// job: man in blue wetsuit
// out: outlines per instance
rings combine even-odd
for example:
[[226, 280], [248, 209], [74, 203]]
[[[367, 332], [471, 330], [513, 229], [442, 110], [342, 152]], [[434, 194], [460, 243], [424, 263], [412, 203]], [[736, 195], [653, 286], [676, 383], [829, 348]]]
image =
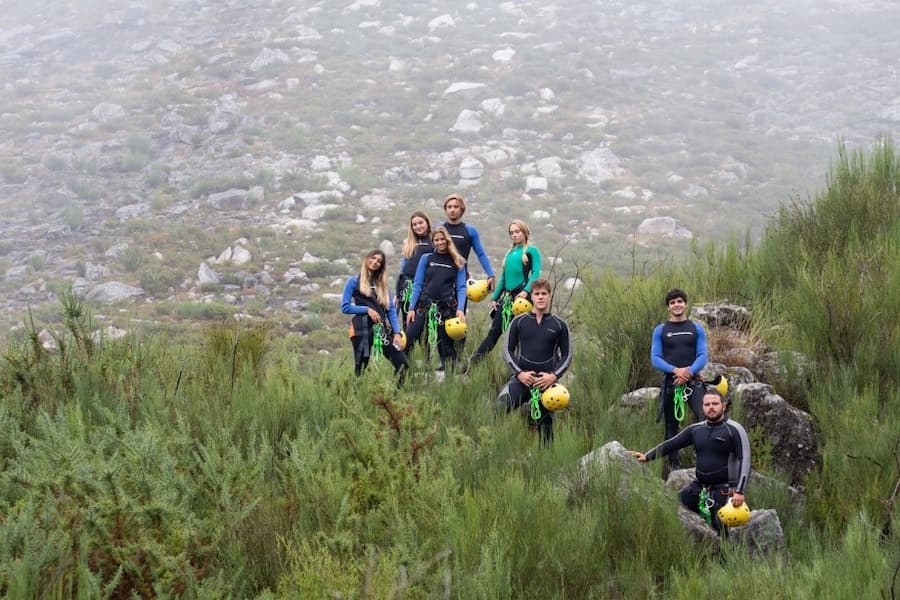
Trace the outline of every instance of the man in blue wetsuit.
[[[463, 222], [462, 218], [466, 210], [465, 200], [459, 194], [451, 194], [445, 200], [443, 206], [447, 220], [443, 225], [447, 230], [458, 252], [468, 262], [470, 253], [473, 249], [488, 279], [489, 289], [493, 290], [495, 279], [494, 273], [481, 241], [480, 236], [476, 228]], [[469, 273], [467, 268], [467, 278]]]
[[[568, 326], [564, 320], [549, 312], [552, 293], [550, 282], [539, 277], [532, 284], [531, 294], [533, 305], [532, 311], [518, 316], [511, 321], [502, 356], [513, 374], [498, 396], [498, 404], [509, 413], [531, 399], [532, 387], [543, 391], [558, 381], [572, 363], [572, 343]], [[536, 420], [530, 417], [530, 427], [539, 430], [542, 443], [547, 444], [553, 440], [553, 413], [540, 404], [540, 418]]]
[[693, 444], [696, 454], [696, 478], [680, 491], [679, 497], [685, 507], [705, 517], [708, 521], [721, 535], [725, 529], [717, 516], [718, 510], [727, 503], [730, 497], [733, 506], [739, 507], [745, 502], [745, 491], [749, 479], [751, 458], [749, 438], [741, 425], [725, 416], [727, 402], [715, 388], [706, 388], [702, 401], [702, 409], [706, 420], [689, 425], [676, 435], [644, 453], [629, 451], [639, 462], [646, 462]]
[[[654, 367], [663, 373], [659, 398], [659, 412], [664, 420], [664, 439], [668, 440], [678, 433], [680, 420], [684, 415], [683, 407], [688, 404], [696, 418], [701, 418], [701, 401], [704, 389], [698, 373], [707, 363], [707, 346], [705, 330], [701, 324], [687, 318], [687, 294], [678, 288], [669, 291], [664, 298], [670, 319], [654, 328], [651, 346], [651, 362]], [[679, 451], [675, 450], [666, 455], [667, 462], [664, 466], [664, 477], [667, 469], [680, 469]], [[684, 399], [684, 405], [675, 406], [676, 389], [681, 386], [680, 396]]]

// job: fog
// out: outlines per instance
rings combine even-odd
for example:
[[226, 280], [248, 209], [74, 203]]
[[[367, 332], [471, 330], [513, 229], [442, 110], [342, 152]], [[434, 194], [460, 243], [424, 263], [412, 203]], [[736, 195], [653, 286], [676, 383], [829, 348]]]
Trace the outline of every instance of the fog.
[[[780, 203], [812, 196], [821, 188], [839, 141], [863, 149], [900, 127], [899, 4], [894, 2], [535, 2], [258, 2], [12, 2], [0, 12], [0, 273], [4, 274], [3, 304], [8, 321], [16, 321], [27, 303], [53, 302], [59, 287], [76, 282], [84, 294], [103, 282], [123, 282], [145, 291], [139, 299], [198, 297], [204, 285], [196, 269], [242, 236], [254, 254], [248, 271], [274, 273], [273, 291], [288, 268], [306, 254], [332, 262], [388, 240], [398, 246], [409, 212], [423, 207], [440, 217], [439, 200], [452, 191], [465, 193], [495, 255], [504, 244], [503, 221], [522, 216], [541, 232], [545, 244], [619, 270], [632, 263], [636, 249], [649, 261], [687, 250], [692, 241], [759, 233]], [[322, 285], [343, 272], [323, 270]]]

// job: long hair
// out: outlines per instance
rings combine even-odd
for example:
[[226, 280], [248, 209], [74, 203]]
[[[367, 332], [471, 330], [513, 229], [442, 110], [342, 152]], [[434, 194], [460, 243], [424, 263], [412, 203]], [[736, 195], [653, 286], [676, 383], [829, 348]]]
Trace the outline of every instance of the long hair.
[[[363, 295], [371, 298], [374, 287], [375, 300], [386, 309], [390, 307], [390, 298], [388, 290], [386, 272], [386, 255], [380, 250], [376, 249], [369, 252], [365, 257], [360, 268], [359, 281], [359, 291]], [[382, 263], [380, 269], [376, 271], [369, 270], [367, 263], [368, 259], [378, 255], [382, 256]]]
[[[530, 238], [530, 229], [524, 221], [515, 218], [508, 226], [508, 230], [512, 225], [516, 225], [522, 233], [524, 238], [521, 246], [522, 248], [522, 259], [523, 265], [527, 265], [529, 261], [529, 256], [527, 252], [529, 246], [528, 242]], [[505, 264], [506, 256], [517, 246], [514, 242], [512, 246], [505, 256], [501, 265], [501, 270]]]
[[412, 226], [412, 220], [418, 217], [424, 219], [427, 225], [427, 229], [424, 236], [430, 239], [432, 232], [432, 225], [428, 216], [423, 211], [416, 211], [411, 215], [407, 234], [407, 236], [401, 251], [402, 256], [407, 259], [411, 258], [416, 248], [418, 240], [418, 236], [414, 232]]
[[441, 235], [447, 240], [447, 251], [458, 269], [463, 269], [466, 263], [466, 261], [458, 251], [449, 233], [445, 227], [442, 226], [437, 228], [432, 232], [431, 237], [432, 245], [434, 245], [434, 239], [436, 236]]

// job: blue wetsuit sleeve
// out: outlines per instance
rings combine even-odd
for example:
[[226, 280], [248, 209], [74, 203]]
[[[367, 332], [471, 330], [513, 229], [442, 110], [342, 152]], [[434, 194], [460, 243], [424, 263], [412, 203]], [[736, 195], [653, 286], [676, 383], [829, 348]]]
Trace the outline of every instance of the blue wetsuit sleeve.
[[696, 355], [695, 359], [689, 368], [692, 374], [696, 374], [706, 366], [708, 359], [707, 338], [705, 328], [699, 323], [695, 322], [696, 333], [697, 333]]
[[572, 349], [573, 347], [569, 329], [566, 323], [562, 319], [558, 319], [560, 323], [560, 335], [557, 341], [557, 349], [560, 354], [561, 361], [559, 365], [554, 371], [554, 373], [558, 379], [564, 374], [571, 364], [572, 360]]
[[403, 273], [404, 270], [407, 262], [407, 258], [406, 257], [401, 255], [399, 266], [399, 273]]
[[653, 331], [651, 345], [651, 363], [654, 368], [663, 372], [663, 373], [670, 374], [674, 372], [675, 367], [667, 362], [663, 357], [662, 348], [662, 335], [663, 325], [657, 325]]
[[400, 325], [400, 321], [399, 321], [396, 308], [393, 299], [389, 297], [389, 305], [388, 314], [391, 326], [394, 333], [397, 334], [403, 331]]
[[358, 276], [354, 276], [349, 279], [345, 285], [342, 296], [341, 307], [342, 313], [355, 315], [356, 314], [367, 314], [368, 310], [367, 307], [354, 304], [352, 300], [354, 290], [358, 287], [359, 280]]
[[527, 249], [531, 262], [531, 268], [528, 280], [525, 283], [524, 290], [530, 293], [532, 283], [541, 276], [542, 259], [540, 251], [535, 247], [531, 246]]
[[493, 277], [495, 276], [490, 263], [480, 239], [480, 235], [475, 228], [467, 224], [466, 226], [471, 240], [471, 247], [475, 252], [482, 267], [488, 277]]
[[457, 304], [457, 310], [465, 311], [467, 298], [466, 289], [467, 286], [466, 271], [464, 267], [457, 270], [456, 284]]
[[430, 253], [422, 256], [419, 260], [414, 279], [412, 292], [409, 305], [411, 310], [415, 308], [423, 288], [428, 260]]

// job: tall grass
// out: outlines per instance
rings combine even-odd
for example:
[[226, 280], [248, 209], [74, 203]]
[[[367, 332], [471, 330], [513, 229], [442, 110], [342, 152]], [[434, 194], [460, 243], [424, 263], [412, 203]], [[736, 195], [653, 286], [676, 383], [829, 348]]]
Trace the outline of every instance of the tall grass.
[[[900, 305], [897, 162], [885, 143], [867, 157], [842, 150], [822, 197], [783, 209], [757, 248], [746, 243], [697, 248], [691, 260], [622, 278], [606, 273], [589, 274], [568, 318], [577, 345], [573, 369], [564, 381], [572, 393], [572, 408], [557, 417], [553, 447], [542, 448], [520, 414], [497, 411], [494, 398], [508, 375], [496, 353], [463, 378], [452, 373], [439, 383], [429, 368], [417, 369], [398, 387], [388, 362], [376, 359], [360, 379], [353, 376], [349, 345], [316, 363], [300, 362], [290, 340], [272, 339], [269, 329], [226, 320], [208, 326], [197, 343], [165, 336], [100, 341], [90, 337], [91, 317], [74, 296], [66, 295], [56, 351], [43, 348], [33, 323], [25, 340], [4, 350], [0, 379], [0, 596], [29, 598], [210, 597], [500, 598], [889, 597], [898, 591], [896, 483], [900, 458], [900, 342], [895, 308]], [[730, 299], [753, 309], [752, 334], [784, 352], [801, 350], [817, 368], [802, 396], [824, 434], [822, 467], [805, 481], [805, 504], [776, 486], [751, 486], [748, 500], [754, 508], [777, 508], [787, 537], [787, 554], [766, 559], [748, 556], [741, 548], [709, 549], [691, 543], [675, 515], [677, 500], [650, 481], [611, 471], [594, 473], [583, 490], [569, 485], [581, 455], [613, 439], [638, 449], [659, 441], [654, 407], [630, 412], [617, 405], [621, 393], [659, 381], [648, 359], [651, 328], [666, 317], [662, 297], [670, 287], [683, 287], [695, 301]], [[776, 477], [764, 432], [753, 431], [756, 469]], [[484, 331], [479, 314], [474, 311], [470, 344]]]

